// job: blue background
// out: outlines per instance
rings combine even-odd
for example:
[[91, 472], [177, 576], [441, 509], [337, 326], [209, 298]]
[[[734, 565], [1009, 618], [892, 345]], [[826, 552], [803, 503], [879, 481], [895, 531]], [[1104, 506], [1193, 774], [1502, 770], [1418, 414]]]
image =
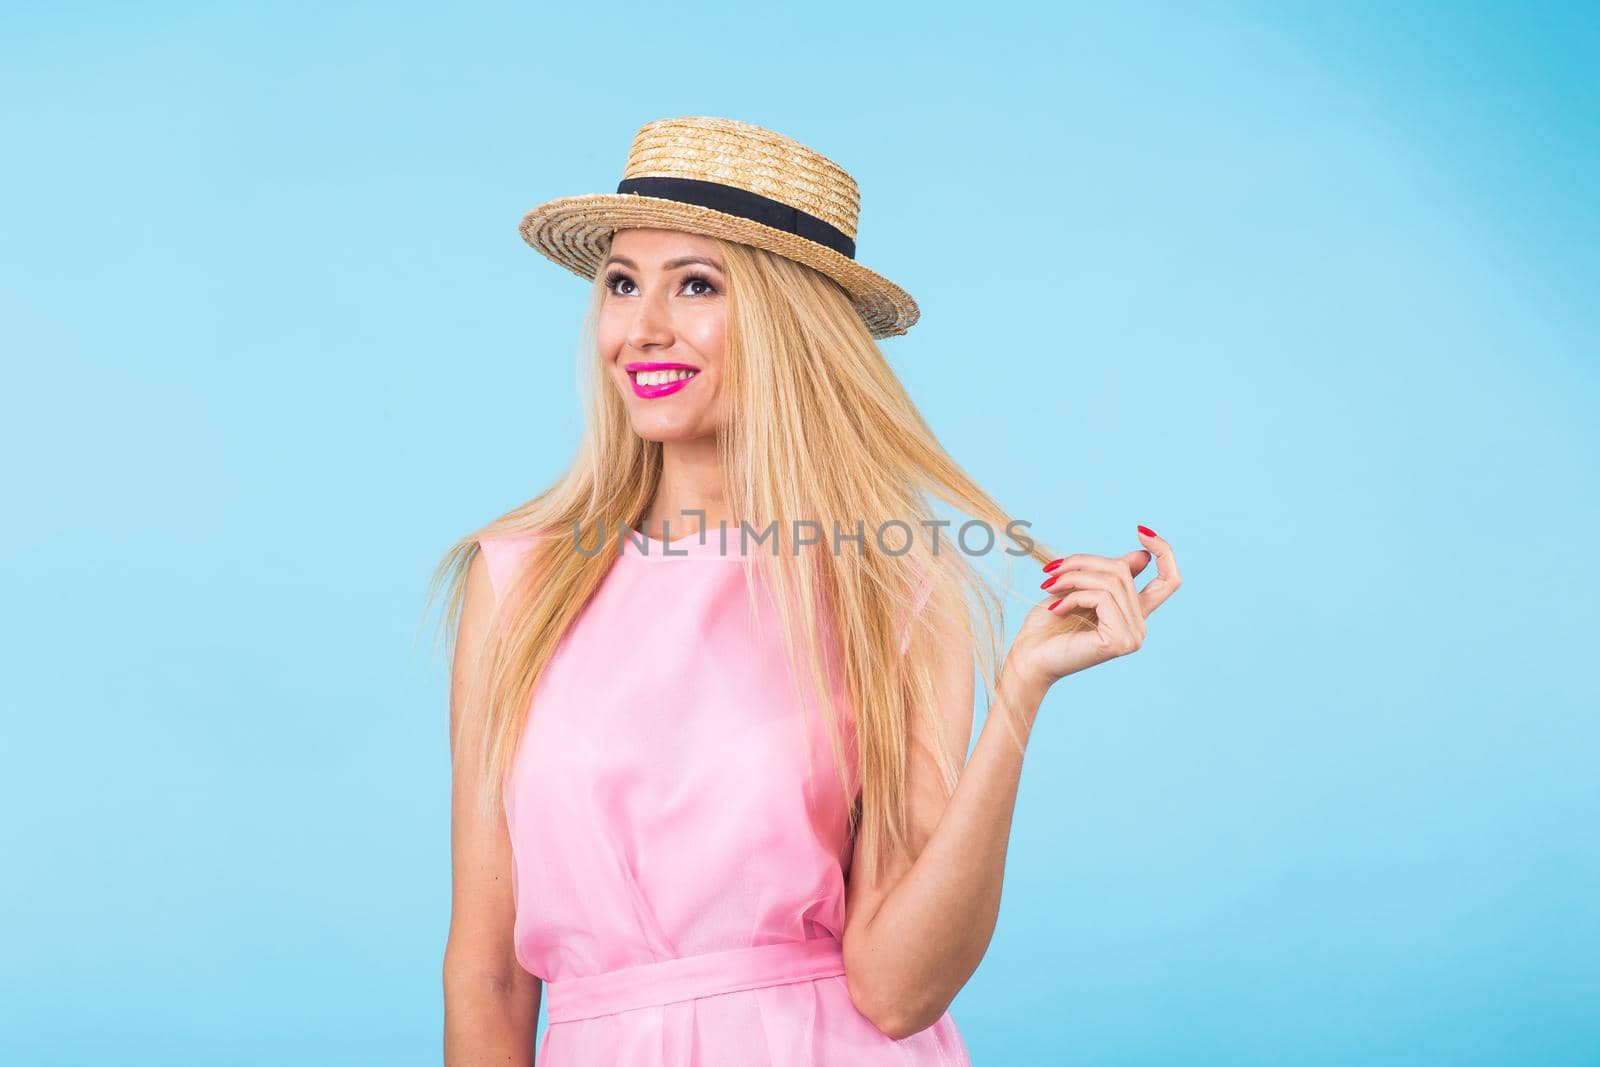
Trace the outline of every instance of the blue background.
[[1600, 729], [1593, 647], [1597, 347], [1600, 228], [1600, 26], [1593, 6], [1181, 4], [1108, 14], [1101, 6], [691, 5], [38, 5], [1, 14], [0, 444], [4, 445], [5, 720], [0, 1060], [16, 1063], [438, 1063], [449, 883], [445, 668], [422, 614], [425, 580], [449, 542], [544, 488], [573, 457], [579, 418], [573, 362], [586, 287], [523, 245], [515, 223], [544, 198], [613, 188], [636, 127], [658, 116], [720, 114], [787, 132], [844, 164], [864, 190], [859, 258], [917, 296], [924, 320], [883, 347], [948, 447], [1009, 509], [1072, 550], [1122, 554], [1142, 521], [1173, 541], [1186, 579], [1139, 653], [1062, 681], [1050, 694], [1026, 758], [997, 936], [952, 1010], [978, 1064], [1600, 1064]]

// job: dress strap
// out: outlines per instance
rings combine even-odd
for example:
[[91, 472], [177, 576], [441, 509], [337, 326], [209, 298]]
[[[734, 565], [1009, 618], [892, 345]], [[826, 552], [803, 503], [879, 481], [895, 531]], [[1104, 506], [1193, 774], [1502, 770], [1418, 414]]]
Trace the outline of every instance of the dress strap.
[[680, 957], [584, 976], [545, 982], [548, 1023], [566, 1022], [737, 991], [844, 975], [841, 941], [831, 936], [803, 941], [777, 943]]

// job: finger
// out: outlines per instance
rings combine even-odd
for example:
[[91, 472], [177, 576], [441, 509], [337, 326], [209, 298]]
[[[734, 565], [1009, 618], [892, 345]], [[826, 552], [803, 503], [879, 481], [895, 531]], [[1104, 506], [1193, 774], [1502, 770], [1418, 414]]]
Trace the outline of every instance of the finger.
[[1109, 653], [1114, 656], [1122, 656], [1137, 650], [1142, 644], [1143, 638], [1133, 630], [1112, 592], [1104, 589], [1080, 589], [1072, 592], [1054, 603], [1068, 607], [1088, 607], [1095, 611], [1098, 623], [1096, 632]]
[[[1139, 549], [1117, 558], [1114, 563], [1113, 573], [1117, 576], [1122, 596], [1121, 602], [1133, 628], [1137, 631], [1142, 641], [1146, 631], [1145, 616], [1143, 608], [1139, 601], [1137, 589], [1134, 583], [1134, 576], [1141, 572], [1153, 557], [1147, 550]], [[1137, 567], [1133, 564], [1137, 559]]]
[[[1114, 559], [1091, 554], [1078, 554], [1065, 559], [1061, 568], [1055, 571], [1053, 577], [1060, 578], [1064, 575], [1089, 573], [1105, 575], [1114, 582], [1120, 605], [1134, 627], [1142, 637], [1145, 631], [1144, 612], [1138, 600], [1138, 595], [1132, 577], [1136, 572], [1127, 561], [1134, 556], [1140, 557], [1140, 571], [1148, 560], [1146, 550], [1139, 550]], [[1045, 587], [1057, 591], [1075, 586], [1070, 580], [1055, 584], [1047, 580]]]
[[1139, 526], [1137, 530], [1141, 541], [1153, 554], [1157, 567], [1157, 577], [1151, 580], [1138, 595], [1146, 617], [1168, 599], [1181, 585], [1181, 577], [1176, 560], [1169, 543], [1147, 527]]
[[1103, 570], [1108, 567], [1125, 566], [1133, 576], [1139, 574], [1153, 557], [1149, 549], [1138, 549], [1114, 558], [1084, 553], [1076, 554], [1052, 561], [1041, 569], [1046, 573], [1056, 573], [1076, 567], [1090, 567]]
[[1144, 613], [1139, 605], [1130, 570], [1122, 561], [1096, 557], [1100, 566], [1085, 566], [1058, 571], [1043, 583], [1042, 588], [1052, 592], [1061, 592], [1075, 588], [1099, 588], [1109, 590], [1116, 599], [1120, 610], [1129, 621], [1129, 625], [1143, 636], [1144, 628]]

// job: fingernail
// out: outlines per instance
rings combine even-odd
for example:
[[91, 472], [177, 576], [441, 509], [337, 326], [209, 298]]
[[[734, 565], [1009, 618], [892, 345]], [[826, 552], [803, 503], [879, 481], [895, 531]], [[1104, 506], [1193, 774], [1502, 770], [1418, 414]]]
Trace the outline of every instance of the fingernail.
[[1060, 558], [1053, 560], [1044, 565], [1043, 570], [1049, 571], [1058, 566], [1064, 562], [1064, 558]]
[[1042, 589], [1046, 589], [1057, 579], [1053, 576], [1045, 580], [1040, 587]]
[[1146, 526], [1140, 525], [1137, 527], [1140, 532], [1146, 536], [1153, 537], [1157, 536], [1155, 532]]

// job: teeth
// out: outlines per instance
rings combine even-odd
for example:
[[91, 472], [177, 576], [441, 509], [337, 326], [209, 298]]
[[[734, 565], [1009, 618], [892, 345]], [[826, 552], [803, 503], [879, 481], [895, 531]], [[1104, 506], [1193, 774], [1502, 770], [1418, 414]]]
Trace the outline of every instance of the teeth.
[[646, 386], [662, 384], [691, 377], [697, 372], [689, 370], [679, 369], [673, 370], [639, 372], [634, 376], [637, 384]]

